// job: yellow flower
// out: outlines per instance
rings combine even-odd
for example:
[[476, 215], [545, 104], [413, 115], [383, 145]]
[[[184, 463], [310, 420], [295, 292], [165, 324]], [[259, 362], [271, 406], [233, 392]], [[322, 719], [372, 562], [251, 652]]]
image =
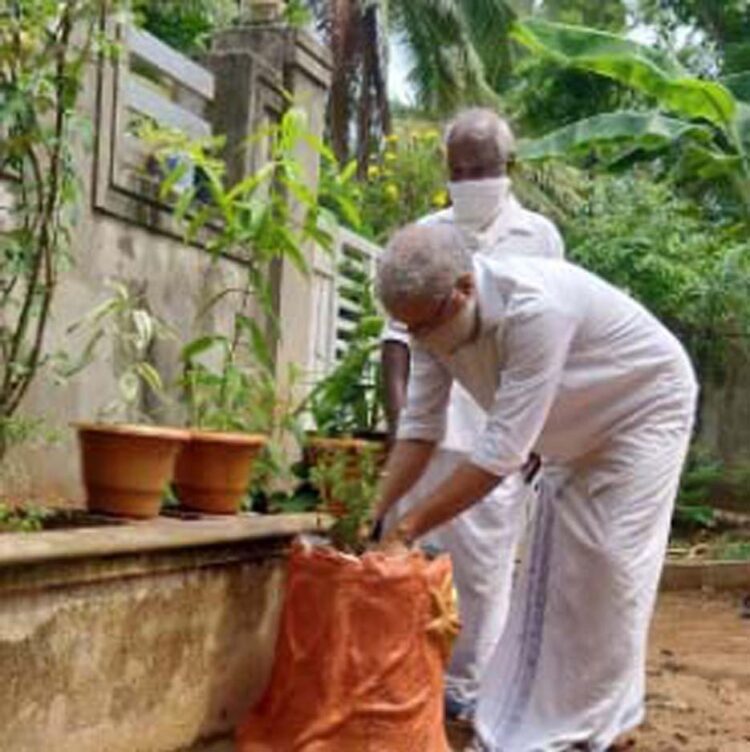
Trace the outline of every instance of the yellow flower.
[[436, 129], [432, 129], [425, 132], [424, 135], [425, 140], [437, 140], [440, 138], [440, 134]]
[[449, 198], [446, 189], [442, 189], [435, 192], [432, 197], [431, 200], [432, 205], [437, 208], [443, 208], [447, 206]]
[[368, 178], [372, 179], [377, 178], [380, 174], [380, 168], [376, 165], [370, 165], [367, 170], [367, 174]]
[[392, 163], [397, 160], [397, 155], [393, 153], [389, 152], [384, 155], [385, 162]]
[[384, 191], [385, 195], [389, 200], [394, 202], [398, 201], [400, 194], [398, 186], [392, 183], [390, 183], [385, 186]]
[[391, 144], [395, 144], [399, 141], [399, 137], [398, 135], [394, 133], [395, 134], [390, 134], [385, 137], [385, 139], [386, 143]]

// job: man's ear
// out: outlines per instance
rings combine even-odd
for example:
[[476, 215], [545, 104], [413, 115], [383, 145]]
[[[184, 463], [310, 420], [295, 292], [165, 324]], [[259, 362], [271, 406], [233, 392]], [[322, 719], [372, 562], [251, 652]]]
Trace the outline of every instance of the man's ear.
[[455, 284], [455, 288], [466, 296], [468, 297], [472, 295], [476, 288], [474, 277], [472, 273], [467, 273], [458, 278]]

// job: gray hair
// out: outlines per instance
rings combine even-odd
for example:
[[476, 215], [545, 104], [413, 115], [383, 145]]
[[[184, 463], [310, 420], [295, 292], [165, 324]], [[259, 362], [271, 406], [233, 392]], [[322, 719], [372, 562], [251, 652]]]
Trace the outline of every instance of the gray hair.
[[473, 271], [471, 254], [456, 228], [449, 224], [420, 225], [412, 224], [400, 230], [395, 234], [378, 260], [376, 287], [378, 295], [385, 308], [390, 311], [394, 305], [407, 299], [432, 300], [443, 300], [450, 292], [459, 278]]
[[471, 131], [495, 140], [499, 154], [504, 162], [508, 163], [514, 159], [516, 151], [516, 144], [515, 137], [508, 122], [496, 112], [489, 108], [477, 108], [464, 109], [449, 122], [445, 130], [444, 143], [446, 148], [453, 136], [460, 132]]

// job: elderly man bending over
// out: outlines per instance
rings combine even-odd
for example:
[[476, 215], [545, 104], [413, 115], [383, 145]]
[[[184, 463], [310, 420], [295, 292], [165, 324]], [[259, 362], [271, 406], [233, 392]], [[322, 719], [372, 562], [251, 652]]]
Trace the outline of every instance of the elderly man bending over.
[[540, 453], [547, 462], [532, 542], [511, 607], [511, 617], [481, 685], [476, 721], [478, 748], [492, 752], [554, 752], [567, 749], [606, 750], [621, 733], [637, 725], [643, 717], [646, 642], [668, 535], [672, 508], [692, 428], [697, 389], [691, 365], [678, 341], [638, 303], [593, 275], [565, 261], [515, 257], [493, 260], [469, 252], [454, 227], [411, 226], [397, 234], [381, 258], [377, 287], [384, 306], [412, 334], [412, 363], [407, 402], [381, 488], [378, 512], [381, 516], [419, 480], [444, 432], [446, 409], [453, 380], [460, 382], [490, 416], [470, 456], [416, 508], [402, 517], [388, 536], [388, 545], [408, 544], [472, 506], [523, 465], [531, 452]]
[[[516, 473], [473, 509], [431, 534], [428, 541], [451, 554], [463, 625], [446, 674], [446, 713], [449, 718], [470, 720], [474, 714], [480, 681], [506, 623], [517, 544], [524, 528], [526, 500], [532, 498], [532, 489]], [[446, 154], [452, 207], [420, 219], [420, 224], [442, 224], [457, 228], [469, 250], [499, 259], [512, 254], [557, 258], [563, 257], [563, 242], [554, 225], [544, 217], [522, 207], [513, 194], [508, 169], [514, 158], [516, 142], [508, 123], [490, 109], [476, 108], [461, 112], [446, 129]], [[418, 485], [390, 512], [388, 523], [433, 490], [464, 461], [485, 421], [485, 413], [459, 384], [454, 384], [448, 408], [446, 431]], [[410, 338], [403, 326], [392, 323], [385, 331], [382, 354], [389, 432], [394, 434], [405, 398], [410, 364]]]

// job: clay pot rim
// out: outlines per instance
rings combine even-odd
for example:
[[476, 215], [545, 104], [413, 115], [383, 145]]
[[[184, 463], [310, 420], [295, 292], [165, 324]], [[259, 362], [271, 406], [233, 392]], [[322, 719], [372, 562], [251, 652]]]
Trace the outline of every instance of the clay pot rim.
[[312, 435], [308, 435], [307, 440], [308, 445], [312, 447], [327, 449], [339, 449], [366, 448], [370, 447], [377, 448], [381, 442], [375, 440], [351, 437], [323, 437]]
[[80, 433], [90, 433], [111, 434], [168, 440], [187, 442], [191, 437], [190, 431], [173, 427], [144, 425], [140, 424], [116, 424], [81, 422], [75, 422], [70, 425]]
[[268, 443], [269, 437], [263, 434], [247, 434], [239, 432], [231, 432], [200, 430], [191, 429], [188, 433], [189, 442], [204, 443], [216, 443], [249, 446], [256, 446], [261, 447]]

